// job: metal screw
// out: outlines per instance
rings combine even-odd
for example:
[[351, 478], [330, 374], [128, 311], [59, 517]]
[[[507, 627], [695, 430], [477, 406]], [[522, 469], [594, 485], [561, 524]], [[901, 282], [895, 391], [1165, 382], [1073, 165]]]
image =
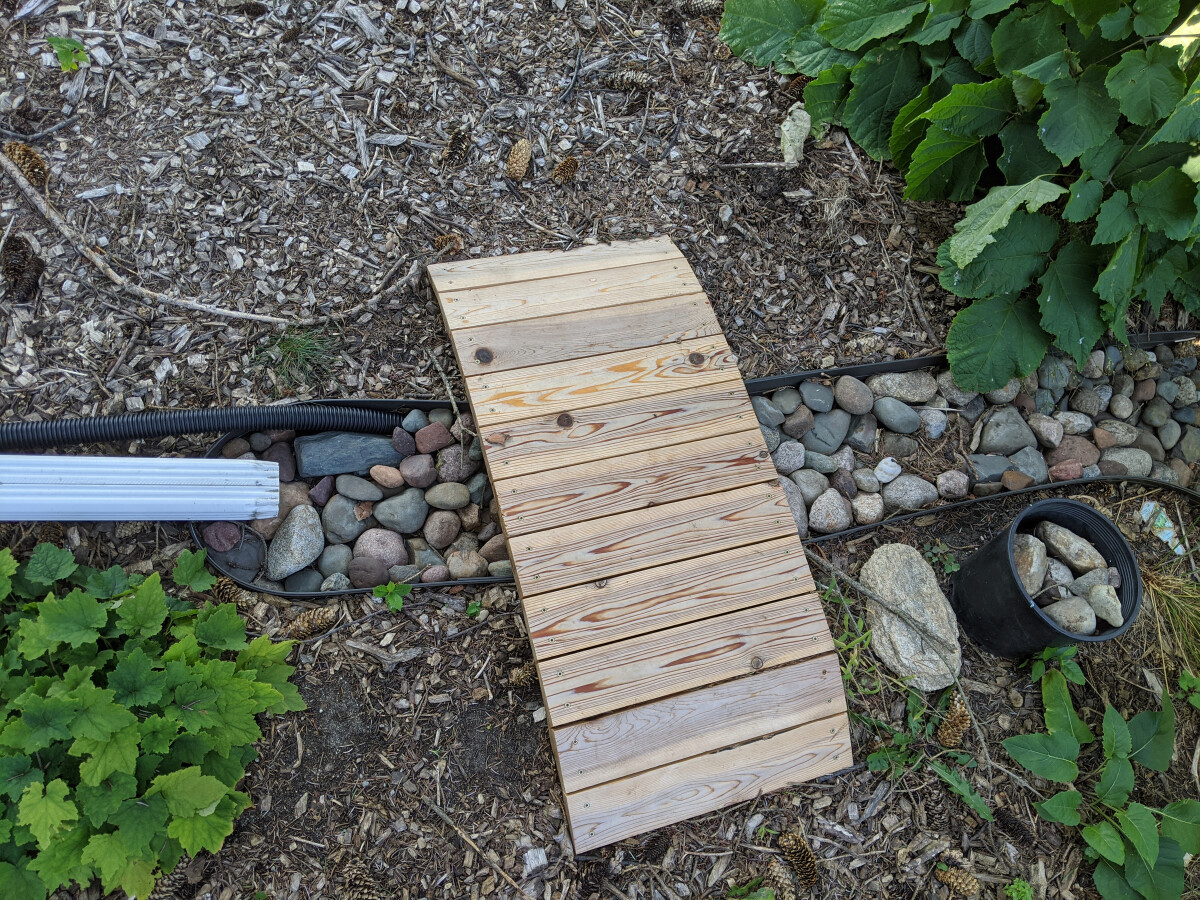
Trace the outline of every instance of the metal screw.
[[757, 670], [763, 668], [763, 661], [761, 657], [753, 657], [750, 664], [753, 669]]

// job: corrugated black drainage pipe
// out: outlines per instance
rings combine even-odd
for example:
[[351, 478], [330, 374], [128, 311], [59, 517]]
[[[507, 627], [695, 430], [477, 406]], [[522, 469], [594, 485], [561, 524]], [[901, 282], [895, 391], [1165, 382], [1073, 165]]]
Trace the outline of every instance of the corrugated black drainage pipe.
[[[1009, 526], [964, 561], [954, 577], [951, 601], [960, 625], [969, 637], [993, 654], [1010, 658], [1025, 657], [1048, 646], [1063, 646], [1075, 643], [1094, 643], [1115, 639], [1129, 630], [1141, 607], [1142, 589], [1136, 555], [1114, 523], [1087, 504], [1067, 499], [1049, 499], [1036, 502], [1020, 513]], [[1115, 628], [1102, 623], [1100, 632], [1092, 637], [1066, 631], [1047, 616], [1025, 589], [1017, 573], [1014, 558], [1014, 539], [1018, 531], [1029, 533], [1038, 522], [1053, 522], [1090, 541], [1121, 577], [1120, 596], [1123, 624]]]

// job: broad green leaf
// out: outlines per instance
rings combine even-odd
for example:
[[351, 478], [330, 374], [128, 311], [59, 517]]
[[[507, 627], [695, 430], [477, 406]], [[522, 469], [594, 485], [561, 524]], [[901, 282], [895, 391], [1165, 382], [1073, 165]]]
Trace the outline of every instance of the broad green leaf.
[[1164, 690], [1162, 699], [1163, 709], [1157, 712], [1145, 711], [1135, 716], [1128, 724], [1132, 740], [1131, 758], [1147, 768], [1162, 772], [1167, 771], [1173, 754], [1175, 731], [1175, 716], [1169, 693]]
[[1052, 176], [1060, 171], [1062, 165], [1056, 156], [1048, 151], [1040, 140], [1035, 122], [1030, 119], [1012, 120], [1002, 128], [1000, 135], [1002, 150], [997, 164], [1009, 184], [1019, 184], [1028, 182], [1043, 176]]
[[38, 620], [45, 625], [47, 636], [53, 640], [65, 642], [76, 648], [99, 639], [99, 631], [107, 623], [107, 610], [94, 598], [76, 589], [61, 599], [52, 597], [40, 604]]
[[850, 69], [840, 65], [834, 65], [806, 85], [804, 91], [805, 108], [812, 120], [813, 134], [818, 136], [823, 134], [829, 123], [840, 121], [850, 85]]
[[985, 136], [997, 133], [1015, 110], [1015, 99], [1008, 80], [1000, 78], [988, 82], [954, 85], [946, 96], [939, 100], [924, 114], [925, 118], [949, 133], [965, 136]]
[[49, 628], [45, 622], [41, 620], [21, 619], [18, 624], [18, 648], [20, 656], [29, 660], [37, 659], [45, 654], [54, 650], [59, 646], [60, 642], [50, 637]]
[[1160, 812], [1162, 818], [1161, 831], [1163, 837], [1175, 840], [1185, 853], [1194, 855], [1200, 852], [1200, 801], [1193, 799], [1185, 799], [1168, 804]]
[[1133, 10], [1123, 2], [1119, 8], [1101, 18], [1099, 25], [1104, 38], [1111, 41], [1121, 40], [1131, 35], [1133, 24]]
[[1096, 26], [1103, 17], [1117, 10], [1121, 4], [1123, 0], [1072, 0], [1062, 4], [1072, 15], [1085, 34]]
[[1032, 109], [1042, 98], [1045, 85], [1060, 78], [1070, 77], [1071, 71], [1068, 61], [1068, 51], [1059, 51], [1013, 72], [1011, 77], [1013, 90], [1021, 109], [1026, 110]]
[[[1071, 700], [1065, 677], [1058, 669], [1047, 672], [1041, 683], [1046, 725], [1048, 732], [1067, 731], [1080, 746], [1085, 746], [1095, 740], [1094, 735], [1077, 714]], [[1090, 351], [1092, 343], [1084, 352], [1085, 356]]]
[[1113, 758], [1105, 764], [1101, 777], [1094, 788], [1099, 801], [1112, 808], [1122, 808], [1127, 801], [1134, 784], [1134, 777], [1132, 765], [1127, 759]]
[[1144, 900], [1141, 896], [1131, 888], [1125, 878], [1123, 867], [1114, 864], [1104, 859], [1100, 859], [1093, 874], [1094, 883], [1104, 900]]
[[1166, 47], [1160, 44], [1152, 44], [1147, 51], [1137, 50], [1126, 51], [1120, 60], [1109, 72], [1105, 80], [1107, 91], [1118, 103], [1121, 111], [1130, 121], [1140, 125], [1151, 125], [1170, 114], [1184, 94], [1185, 84], [1184, 76], [1178, 65], [1179, 49]]
[[56, 778], [45, 785], [45, 790], [40, 782], [28, 785], [22, 794], [18, 807], [17, 823], [27, 826], [42, 848], [48, 846], [58, 833], [78, 820], [78, 810], [75, 804], [67, 798], [70, 792], [68, 785], [62, 779]]
[[851, 67], [859, 61], [859, 54], [833, 47], [819, 34], [812, 24], [801, 29], [795, 39], [789, 46], [784, 55], [785, 64], [780, 70], [786, 74], [790, 69], [814, 77], [836, 64]]
[[978, 300], [954, 317], [947, 339], [948, 356], [956, 383], [966, 389], [980, 391], [996, 390], [1015, 377], [1022, 377], [1035, 370], [1044, 357], [1050, 343], [1049, 336], [1040, 328], [1036, 304], [1017, 295], [1006, 295]]
[[1114, 305], [1129, 300], [1136, 275], [1141, 253], [1141, 229], [1136, 229], [1119, 244], [1110, 261], [1100, 274], [1096, 283], [1097, 293], [1107, 302]]
[[851, 136], [873, 159], [887, 159], [890, 154], [888, 143], [892, 122], [901, 108], [919, 94], [925, 82], [917, 48], [911, 44], [898, 47], [885, 45], [869, 51], [851, 72], [852, 87], [846, 100], [842, 116]]
[[89, 575], [86, 582], [86, 592], [101, 600], [109, 599], [125, 591], [129, 585], [129, 580], [124, 571], [120, 566], [115, 565], [106, 570], [93, 572]]
[[1081, 820], [1078, 808], [1083, 798], [1080, 792], [1073, 790], [1065, 790], [1057, 793], [1044, 801], [1033, 803], [1035, 808], [1041, 817], [1048, 822], [1064, 824], [1070, 826], [1078, 825]]
[[1132, 743], [1128, 725], [1122, 716], [1110, 703], [1106, 708], [1103, 721], [1103, 748], [1106, 759], [1118, 758], [1127, 760], [1132, 748]]
[[70, 551], [48, 543], [39, 543], [25, 565], [23, 574], [30, 582], [40, 585], [49, 586], [70, 576], [78, 567], [73, 555]]
[[1100, 207], [1104, 186], [1102, 182], [1088, 178], [1084, 176], [1076, 180], [1070, 188], [1070, 197], [1063, 211], [1063, 218], [1070, 222], [1081, 222], [1091, 218], [1096, 214]]
[[1014, 5], [1017, 0], [972, 0], [968, 10], [968, 15], [974, 18], [982, 18], [1008, 9]]
[[1179, 11], [1179, 0], [1133, 0], [1133, 9], [1136, 15], [1133, 23], [1135, 32], [1142, 37], [1149, 37], [1161, 35], [1177, 16]]
[[138, 746], [140, 735], [138, 725], [135, 723], [116, 733], [104, 741], [97, 741], [87, 738], [81, 738], [74, 743], [71, 748], [72, 755], [81, 755], [81, 751], [91, 754], [80, 764], [80, 778], [83, 783], [95, 786], [116, 773], [134, 774], [138, 760]]
[[907, 27], [917, 13], [922, 12], [926, 6], [924, 0], [917, 2], [910, 0], [827, 0], [819, 28], [820, 33], [835, 47], [850, 50], [857, 50], [872, 41], [888, 36]]
[[967, 267], [991, 243], [996, 240], [996, 233], [1005, 228], [1014, 212], [1023, 205], [1030, 212], [1035, 212], [1043, 205], [1054, 200], [1067, 190], [1047, 180], [1039, 178], [1022, 184], [995, 187], [982, 199], [968, 207], [963, 218], [955, 225], [955, 233], [949, 239], [950, 257], [958, 267]]
[[115, 693], [111, 690], [97, 688], [92, 682], [88, 681], [77, 686], [66, 696], [76, 703], [76, 710], [69, 727], [73, 737], [104, 741], [113, 733], [123, 729], [136, 722], [136, 718], [130, 711], [114, 702]]
[[1125, 858], [1124, 843], [1116, 827], [1106, 821], [1102, 821], [1097, 824], [1085, 826], [1081, 831], [1081, 835], [1087, 843], [1103, 857], [1118, 865], [1123, 864]]
[[902, 171], [906, 170], [911, 160], [913, 150], [925, 136], [928, 124], [921, 116], [936, 100], [934, 85], [926, 85], [916, 97], [899, 110], [893, 123], [889, 143], [889, 147], [893, 161], [897, 168]]
[[1063, 163], [1069, 163], [1082, 153], [1112, 138], [1120, 115], [1116, 104], [1103, 87], [1104, 67], [1091, 67], [1077, 80], [1066, 78], [1045, 85], [1044, 93], [1050, 105], [1039, 119], [1040, 136], [1047, 149], [1056, 154]]
[[[59, 885], [75, 881], [81, 884], [89, 884], [96, 874], [91, 866], [82, 862], [82, 852], [94, 832], [89, 825], [80, 822], [57, 835], [50, 845], [42, 849], [29, 863], [30, 870], [38, 873], [44, 884]], [[28, 896], [21, 894], [9, 895], [0, 890], [0, 896]]]
[[1106, 181], [1112, 173], [1113, 169], [1122, 159], [1127, 149], [1123, 142], [1110, 140], [1081, 154], [1079, 162], [1084, 174], [1098, 181]]
[[214, 777], [204, 775], [197, 766], [189, 766], [170, 773], [157, 776], [146, 793], [148, 797], [161, 793], [172, 816], [193, 816], [208, 808], [213, 807], [227, 792], [227, 787]]
[[154, 886], [153, 865], [145, 860], [136, 858], [133, 848], [128, 847], [121, 833], [98, 834], [91, 838], [82, 854], [83, 861], [94, 866], [100, 873], [105, 889], [112, 892], [122, 887], [128, 896], [147, 897]]
[[63, 741], [71, 739], [69, 727], [78, 711], [74, 703], [61, 697], [41, 697], [33, 696], [23, 700], [22, 705], [21, 720], [28, 729], [24, 750], [29, 753], [44, 749], [57, 741]]
[[1118, 190], [1102, 203], [1098, 212], [1096, 229], [1092, 240], [1092, 244], [1108, 244], [1117, 243], [1128, 237], [1138, 226], [1138, 220], [1133, 210], [1129, 208], [1129, 199], [1126, 192]]
[[42, 770], [33, 768], [31, 757], [25, 756], [15, 756], [0, 756], [0, 796], [5, 796], [12, 800], [18, 800], [27, 786], [35, 782], [41, 782], [45, 779]]
[[1119, 828], [1145, 862], [1152, 867], [1158, 856], [1159, 848], [1159, 838], [1156, 821], [1151, 811], [1142, 804], [1134, 802], [1124, 811], [1118, 810], [1115, 815]]
[[994, 240], [965, 268], [960, 269], [952, 260], [949, 241], [939, 247], [938, 262], [943, 268], [939, 280], [942, 286], [959, 296], [977, 298], [1020, 292], [1045, 268], [1047, 255], [1058, 238], [1059, 228], [1055, 221], [1044, 215], [1017, 211], [1008, 225], [996, 234]]
[[1197, 214], [1196, 193], [1196, 184], [1179, 169], [1169, 168], [1152, 180], [1135, 183], [1131, 191], [1137, 218], [1150, 230], [1164, 233], [1173, 240], [1185, 240], [1193, 231]]
[[1184, 885], [1183, 849], [1173, 840], [1165, 837], [1160, 840], [1158, 858], [1151, 868], [1139, 855], [1127, 853], [1125, 868], [1125, 877], [1129, 885], [1147, 900], [1177, 900], [1181, 895]]
[[103, 780], [97, 785], [80, 784], [74, 793], [82, 815], [87, 817], [93, 827], [102, 828], [110, 817], [120, 809], [126, 801], [134, 797], [137, 791], [137, 779], [131, 774], [118, 772]]
[[963, 24], [953, 38], [953, 42], [960, 55], [977, 70], [983, 72], [991, 67], [993, 58], [992, 42], [994, 29], [986, 22], [973, 19]]
[[[1120, 188], [1128, 190], [1136, 182], [1153, 180], [1169, 168], [1183, 168], [1195, 152], [1190, 144], [1161, 142], [1144, 145], [1134, 144], [1117, 163], [1111, 175], [1112, 183]], [[1139, 134], [1142, 129], [1135, 129]]]
[[181, 552], [172, 573], [173, 582], [178, 586], [186, 587], [199, 592], [206, 591], [215, 584], [216, 578], [205, 567], [206, 550], [202, 549], [194, 552], [187, 550]]
[[987, 164], [982, 137], [961, 136], [949, 133], [937, 125], [931, 125], [922, 140], [914, 150], [906, 175], [905, 197], [909, 199], [966, 201], [973, 198], [981, 175]]
[[1151, 143], [1168, 142], [1187, 142], [1200, 140], [1200, 76], [1196, 76], [1186, 94], [1179, 102], [1163, 124], [1150, 140]]
[[141, 736], [140, 742], [143, 752], [165, 754], [169, 752], [171, 743], [180, 730], [181, 726], [179, 722], [159, 715], [144, 718], [139, 724], [139, 729]]
[[0, 551], [0, 601], [4, 600], [10, 595], [12, 587], [11, 577], [17, 572], [18, 565], [9, 548], [3, 547]]
[[129, 846], [142, 846], [148, 844], [164, 831], [168, 818], [167, 805], [161, 796], [153, 795], [126, 801], [120, 811], [110, 817], [111, 823], [118, 828]]
[[1071, 784], [1078, 776], [1078, 768], [1075, 761], [1078, 757], [1080, 748], [1078, 743], [1067, 730], [1053, 733], [1017, 735], [1004, 740], [1003, 745], [1012, 758], [1035, 774], [1052, 781]]
[[823, 4], [820, 0], [727, 0], [721, 22], [719, 39], [726, 43], [734, 54], [756, 65], [766, 66], [778, 63], [801, 30], [816, 21]]
[[231, 796], [223, 798], [211, 814], [174, 819], [168, 826], [168, 835], [178, 840], [184, 849], [191, 854], [198, 854], [202, 849], [214, 853], [219, 851], [225, 838], [232, 833], [234, 819], [250, 803], [244, 794], [234, 792]]
[[992, 39], [992, 48], [997, 69], [1001, 74], [1010, 75], [1015, 71], [1051, 55], [1068, 49], [1067, 41], [1062, 28], [1062, 15], [1060, 11], [1046, 3], [1035, 3], [1015, 9], [1003, 18], [995, 27]]
[[986, 821], [994, 821], [994, 816], [986, 801], [971, 785], [961, 772], [951, 768], [939, 760], [930, 759], [926, 761], [926, 765], [940, 777], [954, 793], [958, 795], [976, 814]]
[[152, 573], [136, 590], [132, 596], [124, 597], [116, 611], [122, 632], [132, 637], [153, 637], [162, 630], [162, 626], [168, 615], [165, 593], [162, 588], [158, 573]]
[[116, 702], [128, 707], [149, 706], [159, 701], [165, 688], [165, 673], [154, 670], [151, 660], [140, 647], [127, 653], [118, 663], [109, 675], [108, 688], [114, 691]]
[[924, 46], [948, 39], [954, 30], [962, 21], [962, 12], [938, 12], [931, 9], [919, 27], [911, 30], [904, 39]]
[[43, 882], [28, 869], [23, 866], [16, 866], [7, 862], [0, 861], [0, 896], [30, 900], [44, 900], [47, 896], [48, 892]]
[[223, 650], [238, 650], [248, 646], [245, 637], [245, 622], [238, 615], [234, 606], [230, 604], [223, 605], [202, 610], [197, 618], [195, 635], [200, 644]]

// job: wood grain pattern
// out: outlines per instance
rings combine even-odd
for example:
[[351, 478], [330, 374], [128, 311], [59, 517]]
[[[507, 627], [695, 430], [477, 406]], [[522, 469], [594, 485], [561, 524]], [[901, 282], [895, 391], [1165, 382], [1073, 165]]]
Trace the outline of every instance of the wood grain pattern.
[[759, 741], [681, 761], [620, 780], [566, 795], [566, 808], [577, 852], [582, 852], [729, 805], [755, 798], [759, 794], [840, 770], [852, 764], [848, 723], [844, 716], [835, 716], [786, 731]]
[[554, 727], [634, 706], [679, 692], [772, 668], [833, 650], [820, 601], [812, 593], [732, 613], [701, 624], [693, 623], [556, 658], [539, 667], [549, 722]]
[[524, 536], [510, 541], [509, 548], [514, 567], [520, 572], [523, 593], [526, 597], [589, 581], [593, 581], [744, 545], [794, 534], [796, 526], [783, 490], [776, 480], [711, 495], [706, 495]]
[[815, 589], [799, 538], [791, 536], [597, 581], [590, 581], [563, 590], [527, 598], [523, 606], [536, 659], [542, 664], [567, 653], [717, 616], [796, 595], [807, 595]]
[[612, 404], [580, 411], [568, 424], [559, 424], [559, 415], [549, 415], [481, 430], [483, 447], [494, 481], [684, 442], [696, 441], [738, 431], [756, 421], [740, 376], [730, 372], [726, 382], [707, 387]]
[[696, 338], [717, 336], [722, 334], [704, 293], [695, 293], [523, 320], [517, 326], [508, 322], [472, 328], [462, 328], [451, 332], [461, 370], [465, 376], [477, 375], [582, 358], [620, 351], [675, 343]]
[[565, 362], [469, 377], [467, 381], [475, 419], [482, 429], [552, 412], [574, 416], [581, 410], [727, 381], [728, 372], [737, 372], [736, 357], [721, 338], [696, 339], [666, 348], [644, 348]]
[[845, 712], [845, 698], [841, 687], [838, 655], [826, 654], [799, 663], [671, 697], [610, 715], [554, 729], [553, 740], [559, 758], [564, 790], [570, 793], [736, 744]]
[[756, 428], [751, 432], [741, 432], [681, 446], [666, 447], [500, 481], [493, 486], [500, 504], [505, 531], [511, 537], [660, 504], [777, 479], [777, 473], [762, 441], [761, 432]]
[[567, 274], [467, 290], [452, 288], [439, 279], [432, 282], [445, 316], [455, 329], [504, 324], [514, 327], [520, 322], [540, 317], [620, 306], [649, 300], [697, 294], [701, 289], [686, 261], [677, 258]]
[[650, 239], [583, 246], [570, 251], [538, 251], [435, 264], [428, 267], [429, 278], [439, 291], [448, 287], [458, 290], [561, 276], [568, 274], [665, 260], [684, 259], [670, 238], [659, 237]]

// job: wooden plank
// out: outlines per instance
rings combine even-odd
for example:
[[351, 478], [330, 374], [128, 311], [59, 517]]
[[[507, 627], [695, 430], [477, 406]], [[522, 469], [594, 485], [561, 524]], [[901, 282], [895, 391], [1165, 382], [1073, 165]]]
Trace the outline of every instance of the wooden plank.
[[701, 627], [693, 623], [564, 656], [539, 666], [548, 719], [553, 727], [638, 705], [669, 695], [793, 662], [834, 650], [819, 599], [815, 594], [791, 598], [714, 618]]
[[678, 342], [695, 338], [717, 336], [722, 334], [705, 294], [696, 293], [524, 320], [517, 327], [507, 322], [471, 328], [461, 328], [451, 332], [463, 375], [469, 376]]
[[566, 589], [529, 598], [523, 605], [534, 651], [539, 664], [565, 654], [712, 617], [815, 590], [799, 539], [795, 535], [598, 581], [591, 581]]
[[761, 432], [756, 428], [751, 432], [736, 433], [680, 446], [665, 447], [500, 481], [493, 486], [499, 500], [506, 534], [511, 537], [710, 493], [715, 493], [777, 478], [777, 473], [762, 440]]
[[493, 481], [683, 442], [695, 441], [743, 430], [755, 420], [740, 376], [731, 372], [721, 384], [582, 410], [568, 419], [554, 414], [481, 430], [485, 454]]
[[525, 597], [579, 584], [797, 533], [785, 494], [777, 480], [593, 520], [557, 529], [524, 535], [509, 542], [510, 555]]
[[781, 668], [689, 692], [610, 715], [554, 729], [553, 740], [560, 762], [564, 791], [570, 793], [695, 756], [762, 737], [767, 731], [778, 732], [846, 711], [837, 654], [827, 654]]
[[680, 761], [630, 777], [567, 795], [565, 804], [577, 852], [582, 852], [742, 801], [799, 782], [835, 772], [852, 764], [849, 728], [845, 716], [837, 716], [801, 726], [752, 743]]
[[682, 255], [668, 236], [642, 240], [613, 242], [609, 244], [586, 245], [567, 252], [556, 250], [527, 252], [436, 264], [428, 267], [429, 278], [440, 289], [444, 286], [457, 290], [560, 276], [566, 274], [672, 259], [683, 259]]
[[737, 372], [737, 359], [722, 337], [696, 339], [668, 347], [639, 349], [540, 366], [469, 377], [467, 381], [475, 420], [483, 428], [551, 413], [572, 415], [583, 409], [727, 381], [728, 372]]
[[679, 258], [597, 270], [585, 270], [556, 277], [499, 284], [468, 290], [456, 289], [439, 280], [433, 281], [444, 315], [452, 330], [502, 324], [512, 325], [521, 321], [566, 313], [607, 308], [670, 297], [693, 296], [702, 291], [686, 260]]

